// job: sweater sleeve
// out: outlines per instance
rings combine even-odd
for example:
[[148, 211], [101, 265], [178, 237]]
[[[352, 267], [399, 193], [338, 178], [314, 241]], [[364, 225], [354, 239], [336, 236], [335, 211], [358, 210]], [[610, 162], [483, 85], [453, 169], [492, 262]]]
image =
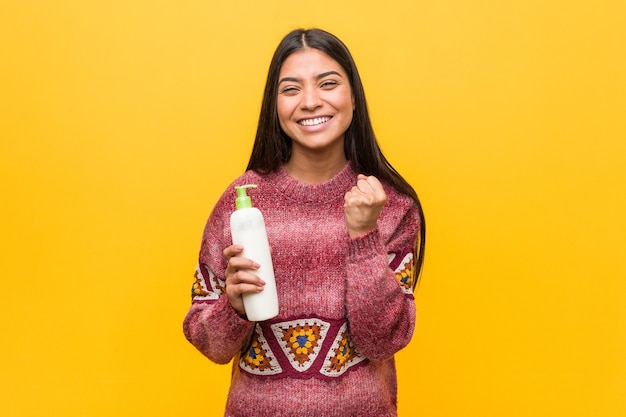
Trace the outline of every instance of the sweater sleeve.
[[395, 224], [383, 226], [393, 229], [386, 240], [381, 229], [381, 218], [377, 228], [366, 234], [350, 240], [348, 244], [346, 305], [351, 335], [356, 348], [364, 355], [373, 360], [383, 360], [389, 358], [409, 343], [413, 334], [416, 314], [411, 281], [414, 252], [421, 220], [417, 208], [413, 205]]
[[192, 304], [183, 322], [183, 330], [187, 340], [191, 343], [203, 354], [212, 361], [219, 364], [226, 364], [236, 355], [240, 352], [252, 331], [254, 324], [240, 317], [231, 305], [225, 292], [224, 272], [226, 267], [226, 262], [222, 255], [223, 249], [231, 244], [225, 224], [225, 216], [226, 210], [223, 203], [218, 202], [211, 214], [204, 230], [198, 265], [196, 271], [192, 288]]

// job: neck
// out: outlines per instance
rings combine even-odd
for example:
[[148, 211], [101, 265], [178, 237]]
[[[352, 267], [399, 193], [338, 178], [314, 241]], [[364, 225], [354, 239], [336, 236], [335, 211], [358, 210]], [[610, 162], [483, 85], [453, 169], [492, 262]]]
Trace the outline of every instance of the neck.
[[344, 168], [347, 161], [342, 151], [342, 153], [330, 158], [328, 155], [321, 155], [317, 157], [305, 156], [294, 153], [288, 162], [284, 164], [284, 168], [291, 177], [301, 182], [311, 184], [317, 184], [325, 182], [331, 179]]

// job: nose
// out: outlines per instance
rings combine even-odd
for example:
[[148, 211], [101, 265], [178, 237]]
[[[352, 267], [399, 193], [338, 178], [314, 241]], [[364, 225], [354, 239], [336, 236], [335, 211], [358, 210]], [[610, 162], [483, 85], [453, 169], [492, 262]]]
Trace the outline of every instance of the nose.
[[302, 109], [309, 110], [314, 110], [321, 106], [321, 98], [317, 89], [313, 87], [304, 88], [303, 92], [301, 104]]

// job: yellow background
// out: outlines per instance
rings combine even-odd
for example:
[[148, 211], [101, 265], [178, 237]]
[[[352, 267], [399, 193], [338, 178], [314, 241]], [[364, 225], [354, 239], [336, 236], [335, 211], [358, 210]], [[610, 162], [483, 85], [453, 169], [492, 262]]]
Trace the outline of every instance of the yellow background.
[[282, 36], [297, 26], [320, 26], [340, 36], [352, 50], [363, 78], [376, 131], [386, 155], [418, 190], [429, 218], [427, 263], [417, 295], [419, 319], [412, 343], [398, 355], [401, 416], [626, 416], [626, 97], [626, 2], [622, 0], [522, 1], [451, 0], [382, 2], [166, 1], [0, 0], [0, 295], [0, 414], [4, 416], [136, 416], [222, 415], [231, 369], [211, 364], [184, 340], [180, 325], [186, 312], [202, 228], [211, 208], [227, 184], [244, 169], [250, 151], [270, 56]]

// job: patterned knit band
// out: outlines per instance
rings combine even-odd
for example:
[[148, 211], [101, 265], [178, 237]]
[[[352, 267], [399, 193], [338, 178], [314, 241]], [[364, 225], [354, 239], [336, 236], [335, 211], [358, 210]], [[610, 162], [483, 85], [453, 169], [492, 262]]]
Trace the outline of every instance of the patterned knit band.
[[308, 378], [333, 379], [341, 376], [351, 368], [365, 362], [366, 358], [355, 349], [350, 338], [346, 320], [315, 318], [303, 318], [280, 322], [270, 321], [257, 323], [249, 345], [241, 355], [239, 365], [242, 370], [254, 376], [281, 378]]

